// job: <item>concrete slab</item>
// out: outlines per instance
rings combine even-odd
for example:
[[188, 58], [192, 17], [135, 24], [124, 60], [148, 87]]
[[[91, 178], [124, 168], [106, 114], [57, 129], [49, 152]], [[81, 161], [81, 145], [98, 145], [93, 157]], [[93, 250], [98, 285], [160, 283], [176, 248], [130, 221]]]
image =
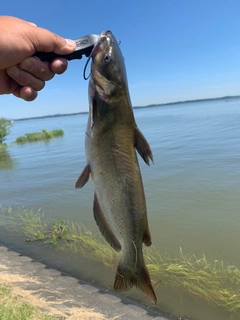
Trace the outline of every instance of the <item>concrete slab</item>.
[[[44, 264], [5, 247], [0, 244], [0, 270], [2, 275], [7, 274], [18, 275], [25, 279], [25, 281], [14, 281], [13, 284], [29, 293], [30, 292], [33, 296], [37, 296], [51, 304], [51, 310], [55, 309], [56, 311], [63, 310], [66, 316], [63, 317], [58, 315], [58, 311], [54, 317], [58, 320], [67, 320], [72, 308], [86, 308], [93, 309], [103, 314], [107, 319], [130, 320], [174, 320], [166, 315], [147, 309], [134, 303], [134, 301], [124, 299], [117, 295], [106, 292], [103, 288], [99, 288], [85, 282], [53, 269], [46, 267]], [[43, 306], [39, 305], [40, 309]]]

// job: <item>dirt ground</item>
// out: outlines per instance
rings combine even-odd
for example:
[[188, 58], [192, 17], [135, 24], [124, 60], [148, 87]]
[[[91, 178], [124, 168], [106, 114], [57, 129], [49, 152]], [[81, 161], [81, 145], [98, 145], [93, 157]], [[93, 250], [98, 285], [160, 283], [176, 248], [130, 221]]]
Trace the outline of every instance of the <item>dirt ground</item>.
[[[21, 297], [22, 301], [29, 303], [37, 308], [41, 307], [44, 311], [50, 315], [55, 316], [59, 319], [76, 320], [107, 320], [104, 315], [91, 309], [82, 307], [80, 308], [70, 308], [65, 311], [61, 311], [58, 309], [53, 307], [51, 302], [46, 301], [45, 299], [41, 298], [36, 295], [32, 295], [34, 291], [29, 290], [25, 290], [16, 285], [15, 283], [28, 281], [34, 284], [40, 283], [34, 278], [30, 279], [18, 274], [11, 274], [7, 272], [7, 268], [6, 266], [0, 264], [0, 268], [6, 270], [4, 273], [0, 273], [0, 283], [6, 285], [11, 289], [12, 293], [17, 295]], [[55, 301], [55, 306], [57, 303]]]

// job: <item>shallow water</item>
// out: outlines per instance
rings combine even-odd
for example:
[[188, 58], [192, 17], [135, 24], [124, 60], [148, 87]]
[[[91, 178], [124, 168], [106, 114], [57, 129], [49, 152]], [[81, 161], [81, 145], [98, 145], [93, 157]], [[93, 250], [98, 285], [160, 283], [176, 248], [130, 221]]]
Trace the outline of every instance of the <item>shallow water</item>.
[[[221, 260], [240, 269], [240, 257], [238, 248], [240, 241], [240, 210], [240, 100], [236, 99], [227, 100], [202, 102], [140, 109], [134, 109], [136, 121], [151, 146], [154, 157], [154, 165], [147, 166], [139, 159], [143, 178], [147, 202], [149, 223], [154, 245], [162, 253], [166, 253], [173, 257], [178, 254], [180, 246], [185, 254], [192, 254], [200, 258], [204, 252], [208, 260]], [[37, 210], [41, 208], [48, 215], [58, 220], [81, 221], [88, 229], [98, 232], [92, 212], [93, 189], [90, 182], [82, 190], [75, 190], [74, 185], [85, 164], [84, 147], [84, 137], [88, 114], [82, 115], [21, 121], [15, 121], [7, 142], [11, 143], [19, 136], [29, 132], [62, 128], [66, 135], [47, 142], [40, 142], [21, 145], [13, 144], [0, 159], [0, 204], [4, 207], [26, 206]], [[33, 255], [65, 270], [72, 274], [111, 289], [113, 284], [114, 272], [96, 263], [91, 263], [78, 255], [56, 252], [41, 243], [26, 244], [24, 238], [2, 232], [0, 238], [4, 243], [15, 246], [27, 253]], [[166, 310], [177, 318], [184, 317], [201, 320], [229, 320], [229, 314], [219, 307], [213, 306], [181, 290], [161, 284], [157, 286], [158, 306]], [[133, 297], [143, 303], [147, 303], [144, 297], [135, 290], [131, 290], [124, 295]], [[238, 319], [237, 315], [232, 315], [232, 319]]]

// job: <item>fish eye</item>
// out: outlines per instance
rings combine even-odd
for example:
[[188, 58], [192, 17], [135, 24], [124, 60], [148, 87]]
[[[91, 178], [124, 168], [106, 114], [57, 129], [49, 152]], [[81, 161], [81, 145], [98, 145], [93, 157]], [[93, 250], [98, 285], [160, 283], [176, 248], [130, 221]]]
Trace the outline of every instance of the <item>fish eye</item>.
[[109, 54], [107, 54], [106, 56], [105, 54], [104, 61], [106, 64], [110, 63], [113, 59], [111, 55]]

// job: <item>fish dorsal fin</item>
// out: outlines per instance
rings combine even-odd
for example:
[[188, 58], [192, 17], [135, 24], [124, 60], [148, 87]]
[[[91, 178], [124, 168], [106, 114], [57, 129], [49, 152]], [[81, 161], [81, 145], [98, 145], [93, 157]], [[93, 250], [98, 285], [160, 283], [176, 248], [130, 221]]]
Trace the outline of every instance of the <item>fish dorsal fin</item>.
[[95, 193], [94, 195], [94, 205], [93, 209], [94, 215], [95, 220], [98, 226], [100, 231], [106, 240], [111, 246], [113, 248], [117, 251], [119, 251], [121, 250], [121, 246], [119, 242], [110, 227], [100, 207], [98, 199]]
[[139, 154], [143, 159], [147, 165], [150, 165], [150, 159], [153, 163], [153, 157], [150, 146], [149, 145], [146, 139], [139, 129], [136, 127], [135, 126], [134, 133], [134, 143], [135, 147]]
[[81, 188], [88, 182], [90, 175], [90, 165], [86, 165], [81, 174], [77, 180], [75, 184], [75, 188]]

